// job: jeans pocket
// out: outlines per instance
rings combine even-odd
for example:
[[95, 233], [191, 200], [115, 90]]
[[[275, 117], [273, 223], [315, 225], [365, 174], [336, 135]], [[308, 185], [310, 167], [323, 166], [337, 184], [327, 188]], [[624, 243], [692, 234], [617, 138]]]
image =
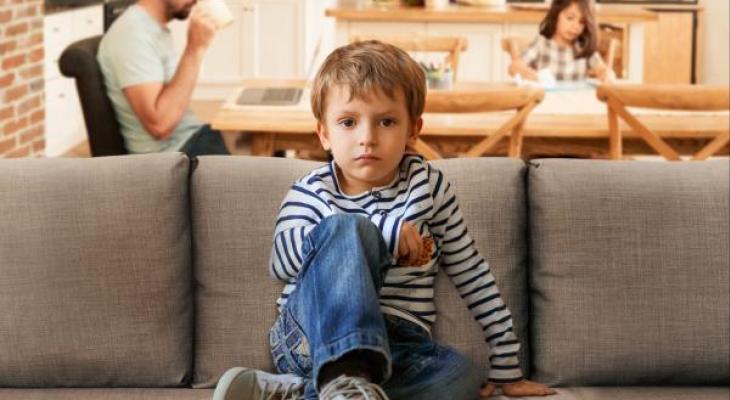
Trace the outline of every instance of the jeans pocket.
[[282, 373], [289, 373], [304, 377], [309, 377], [312, 372], [312, 361], [309, 347], [309, 343], [301, 328], [288, 310], [284, 307], [281, 312], [270, 332], [270, 340], [272, 355], [276, 368]]

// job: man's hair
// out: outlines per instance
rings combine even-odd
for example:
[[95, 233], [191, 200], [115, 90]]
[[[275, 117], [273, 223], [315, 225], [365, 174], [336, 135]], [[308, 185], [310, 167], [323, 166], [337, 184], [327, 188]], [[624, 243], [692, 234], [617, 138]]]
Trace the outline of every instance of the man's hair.
[[426, 89], [425, 75], [421, 67], [404, 51], [392, 45], [374, 40], [353, 43], [337, 48], [327, 57], [317, 73], [312, 86], [311, 105], [313, 113], [317, 120], [324, 123], [327, 95], [331, 88], [341, 85], [349, 87], [350, 99], [361, 98], [365, 94], [373, 90], [379, 90], [393, 100], [397, 90], [402, 88], [411, 123], [419, 118], [423, 112], [424, 108]]

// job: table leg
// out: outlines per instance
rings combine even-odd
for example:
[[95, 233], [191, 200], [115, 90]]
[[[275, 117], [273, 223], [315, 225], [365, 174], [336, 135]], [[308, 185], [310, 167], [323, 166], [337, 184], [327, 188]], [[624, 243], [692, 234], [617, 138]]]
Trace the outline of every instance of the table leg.
[[617, 114], [616, 114], [609, 105], [607, 108], [609, 127], [609, 154], [611, 159], [616, 160], [621, 160], [623, 157], [623, 150], [622, 146], [623, 142]]
[[236, 144], [238, 140], [243, 133], [238, 131], [222, 131], [222, 137], [225, 146], [228, 151], [232, 154], [236, 154], [237, 147]]
[[274, 150], [274, 134], [270, 133], [257, 132], [252, 134], [251, 143], [251, 149], [252, 155], [257, 156], [273, 156]]
[[509, 153], [508, 152], [509, 157], [516, 158], [520, 158], [522, 153], [523, 141], [523, 132], [524, 120], [514, 127], [510, 138]]

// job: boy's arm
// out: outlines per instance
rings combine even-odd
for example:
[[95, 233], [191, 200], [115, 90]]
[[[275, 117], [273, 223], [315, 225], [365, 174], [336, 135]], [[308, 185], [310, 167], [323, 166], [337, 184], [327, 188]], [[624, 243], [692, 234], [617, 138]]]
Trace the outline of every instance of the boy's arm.
[[[395, 263], [401, 255], [399, 253], [399, 245], [403, 226], [409, 219], [403, 215], [390, 215], [385, 211], [382, 210], [369, 216], [372, 223], [376, 225], [381, 232], [384, 240], [393, 258]], [[428, 186], [430, 175], [430, 167], [425, 167], [420, 157], [409, 157], [408, 162], [408, 180], [409, 184], [407, 204], [405, 205], [406, 209], [429, 197]], [[421, 210], [419, 214], [427, 212], [429, 210]], [[414, 218], [413, 214], [409, 218]]]
[[394, 259], [398, 259], [398, 245], [400, 238], [400, 231], [404, 221], [402, 216], [393, 216], [382, 213], [375, 213], [369, 216], [370, 221], [381, 231], [384, 240], [390, 252]]
[[309, 233], [323, 218], [331, 213], [327, 203], [306, 187], [297, 183], [292, 187], [282, 203], [276, 223], [273, 244], [270, 259], [270, 275], [279, 280], [288, 281], [297, 277], [303, 262], [302, 248], [305, 238]]
[[437, 175], [435, 187], [434, 204], [436, 212], [430, 226], [435, 237], [440, 238], [440, 265], [451, 279], [460, 295], [467, 304], [470, 311], [485, 333], [486, 341], [491, 348], [489, 382], [499, 384], [519, 381], [523, 379], [517, 355], [520, 345], [513, 331], [513, 324], [511, 314], [501, 297], [494, 278], [488, 265], [477, 250], [465, 224], [455, 196], [449, 183], [444, 180], [440, 171], [436, 171]]

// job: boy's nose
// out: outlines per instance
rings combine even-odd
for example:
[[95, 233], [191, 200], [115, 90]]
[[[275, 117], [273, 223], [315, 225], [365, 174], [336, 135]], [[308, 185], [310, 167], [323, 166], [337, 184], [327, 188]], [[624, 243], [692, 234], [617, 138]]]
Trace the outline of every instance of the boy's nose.
[[369, 125], [363, 125], [362, 131], [360, 135], [360, 145], [372, 145], [376, 144], [376, 129]]

